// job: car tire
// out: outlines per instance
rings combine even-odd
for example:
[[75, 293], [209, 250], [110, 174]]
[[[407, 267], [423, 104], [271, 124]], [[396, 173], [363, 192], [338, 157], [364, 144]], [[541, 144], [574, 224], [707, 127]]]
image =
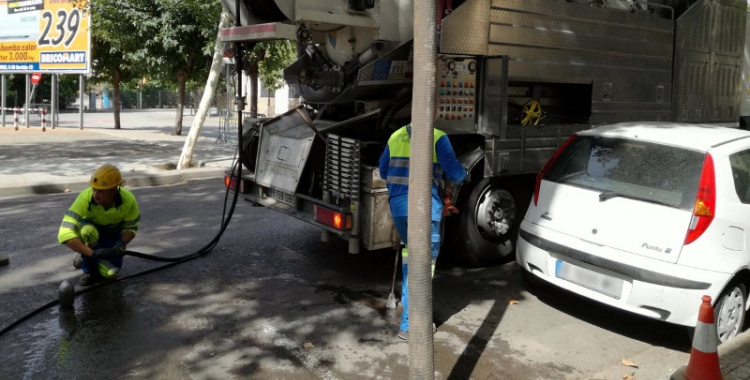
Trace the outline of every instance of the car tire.
[[738, 281], [730, 283], [724, 290], [718, 298], [714, 306], [714, 316], [717, 332], [719, 344], [726, 342], [741, 332], [744, 325], [746, 315], [748, 298], [746, 285]]
[[453, 230], [452, 246], [455, 254], [460, 255], [459, 259], [464, 264], [475, 267], [489, 266], [507, 262], [513, 258], [520, 223], [528, 206], [527, 201], [519, 187], [510, 182], [489, 178], [485, 178], [469, 191], [467, 198], [459, 197], [458, 207], [460, 212], [453, 220], [451, 226]]

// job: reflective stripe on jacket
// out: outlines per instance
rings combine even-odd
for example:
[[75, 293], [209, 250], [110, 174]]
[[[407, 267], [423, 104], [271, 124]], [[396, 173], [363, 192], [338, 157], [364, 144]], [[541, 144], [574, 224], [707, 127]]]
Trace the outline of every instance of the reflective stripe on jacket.
[[98, 227], [108, 231], [126, 231], [137, 232], [140, 219], [139, 207], [134, 195], [127, 189], [119, 187], [114, 206], [107, 210], [95, 202], [93, 195], [93, 190], [90, 186], [79, 194], [64, 216], [58, 234], [58, 242], [62, 244], [75, 237], [80, 237], [80, 228], [82, 220], [94, 224]]
[[[385, 179], [389, 193], [392, 216], [407, 216], [407, 200], [408, 188], [411, 124], [401, 128], [392, 134], [380, 159], [379, 168], [381, 177]], [[463, 181], [467, 174], [465, 169], [457, 159], [446, 133], [434, 128], [433, 163], [433, 175], [434, 179], [432, 189], [433, 206], [431, 211], [433, 221], [441, 220], [442, 202], [438, 193], [438, 183], [442, 184], [444, 175], [453, 181], [458, 182]]]

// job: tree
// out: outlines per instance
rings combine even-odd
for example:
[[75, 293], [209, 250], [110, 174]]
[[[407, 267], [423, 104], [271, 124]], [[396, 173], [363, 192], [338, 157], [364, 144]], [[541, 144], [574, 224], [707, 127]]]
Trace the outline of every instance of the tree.
[[212, 54], [214, 50], [213, 37], [220, 18], [221, 3], [217, 1], [187, 0], [153, 0], [156, 6], [153, 15], [143, 15], [144, 19], [149, 17], [153, 22], [143, 21], [145, 32], [143, 43], [145, 54], [143, 58], [148, 65], [151, 75], [165, 82], [171, 81], [177, 85], [179, 96], [175, 121], [175, 135], [182, 135], [182, 117], [184, 110], [186, 85], [189, 80], [204, 81], [208, 75]]
[[208, 76], [202, 98], [189, 132], [188, 137], [185, 141], [176, 169], [182, 169], [191, 167], [194, 148], [199, 136], [200, 131], [203, 125], [216, 89], [221, 73], [223, 50], [223, 44], [220, 38], [220, 33], [222, 26], [228, 25], [231, 20], [231, 16], [226, 10], [222, 13], [214, 47], [214, 52], [210, 72]]
[[276, 40], [272, 41], [265, 41], [256, 43], [245, 55], [245, 59], [247, 63], [247, 72], [250, 79], [251, 90], [250, 99], [250, 117], [257, 117], [258, 85], [258, 78], [262, 81], [264, 86], [271, 91], [275, 91], [284, 86], [283, 73], [284, 69], [293, 63], [296, 57], [296, 49], [294, 41], [282, 40]]
[[129, 82], [141, 77], [145, 70], [142, 59], [144, 54], [142, 43], [143, 29], [142, 24], [150, 21], [142, 19], [143, 15], [153, 12], [153, 5], [150, 1], [142, 0], [134, 0], [124, 3], [107, 0], [91, 0], [90, 7], [92, 19], [92, 66], [94, 75], [92, 81], [96, 83], [111, 83], [113, 88], [114, 116], [114, 129], [121, 129], [120, 112], [120, 85], [124, 82]]

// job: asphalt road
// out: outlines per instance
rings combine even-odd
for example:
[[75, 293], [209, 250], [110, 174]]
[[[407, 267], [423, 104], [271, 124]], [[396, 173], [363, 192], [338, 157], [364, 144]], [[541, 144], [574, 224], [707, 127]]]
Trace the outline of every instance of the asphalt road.
[[[216, 248], [206, 256], [160, 271], [130, 278], [77, 296], [74, 311], [64, 311], [53, 305], [0, 337], [0, 379], [86, 379], [109, 378], [150, 379], [392, 379], [408, 377], [408, 344], [397, 338], [398, 315], [384, 307], [390, 289], [393, 250], [349, 255], [344, 242], [320, 243], [317, 230], [301, 222], [240, 200], [231, 222]], [[547, 287], [527, 289], [515, 263], [480, 270], [454, 267], [440, 259], [434, 280], [435, 360], [436, 379], [621, 379], [631, 373], [638, 379], [664, 379], [687, 361], [690, 344], [684, 329], [617, 311]], [[3, 254], [10, 257], [10, 266], [0, 267], [0, 330], [57, 297], [57, 287], [65, 279], [76, 279], [78, 274], [71, 266], [72, 253], [55, 242], [59, 221], [76, 194], [57, 194], [0, 200], [0, 232]], [[129, 248], [144, 253], [174, 257], [191, 253], [207, 243], [218, 232], [224, 196], [220, 179], [172, 186], [133, 189], [141, 204], [142, 220], [139, 235]], [[121, 276], [134, 275], [163, 264], [128, 258]], [[638, 367], [622, 365], [624, 359]]]

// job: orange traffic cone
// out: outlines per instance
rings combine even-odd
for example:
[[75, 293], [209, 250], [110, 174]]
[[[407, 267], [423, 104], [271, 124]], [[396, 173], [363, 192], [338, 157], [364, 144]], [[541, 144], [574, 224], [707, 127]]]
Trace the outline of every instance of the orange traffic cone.
[[700, 380], [723, 380], [720, 368], [718, 353], [718, 341], [713, 309], [710, 296], [704, 295], [702, 298], [702, 303], [699, 310], [699, 314], [694, 336], [691, 353], [687, 367], [683, 369], [678, 370], [682, 376], [673, 376], [672, 379]]

